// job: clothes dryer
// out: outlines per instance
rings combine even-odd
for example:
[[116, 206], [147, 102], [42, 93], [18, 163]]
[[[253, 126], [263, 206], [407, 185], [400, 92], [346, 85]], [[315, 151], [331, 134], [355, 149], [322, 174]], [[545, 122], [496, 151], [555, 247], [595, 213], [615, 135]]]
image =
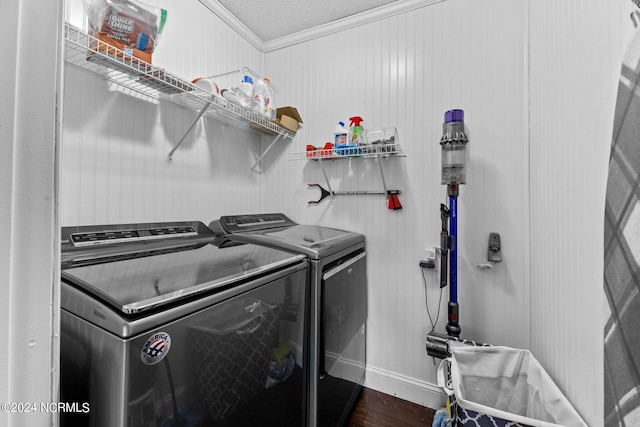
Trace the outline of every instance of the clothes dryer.
[[208, 227], [220, 237], [222, 245], [253, 244], [280, 249], [304, 255], [310, 263], [309, 278], [311, 298], [309, 332], [310, 350], [308, 406], [309, 426], [341, 426], [347, 421], [365, 379], [366, 355], [367, 285], [365, 238], [363, 234], [328, 227], [298, 224], [281, 213], [260, 214], [223, 216], [211, 222]]

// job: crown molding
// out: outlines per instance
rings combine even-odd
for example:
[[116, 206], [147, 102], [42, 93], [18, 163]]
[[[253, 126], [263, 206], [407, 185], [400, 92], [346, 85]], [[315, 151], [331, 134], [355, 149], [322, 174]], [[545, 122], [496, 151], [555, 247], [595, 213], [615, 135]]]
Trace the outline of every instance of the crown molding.
[[385, 5], [322, 25], [269, 41], [263, 41], [216, 0], [198, 0], [246, 40], [261, 52], [265, 53], [277, 50], [356, 27], [417, 9], [446, 1], [447, 0], [411, 0], [395, 2]]
[[284, 48], [301, 43], [333, 34], [383, 19], [434, 4], [443, 2], [447, 0], [409, 0], [407, 1], [395, 2], [367, 11], [353, 15], [319, 26], [302, 31], [283, 37], [262, 43], [264, 53]]
[[216, 0], [199, 0], [202, 4], [214, 13], [241, 36], [261, 52], [264, 52], [264, 42], [252, 31], [243, 23], [235, 17], [232, 13]]

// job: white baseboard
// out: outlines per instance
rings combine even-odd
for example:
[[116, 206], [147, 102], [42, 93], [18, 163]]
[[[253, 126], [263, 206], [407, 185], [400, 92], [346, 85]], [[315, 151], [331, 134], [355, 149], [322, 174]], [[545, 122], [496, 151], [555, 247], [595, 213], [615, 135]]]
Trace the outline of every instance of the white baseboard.
[[393, 396], [436, 410], [445, 406], [446, 396], [442, 390], [436, 385], [371, 366], [367, 366], [364, 386], [371, 389]]

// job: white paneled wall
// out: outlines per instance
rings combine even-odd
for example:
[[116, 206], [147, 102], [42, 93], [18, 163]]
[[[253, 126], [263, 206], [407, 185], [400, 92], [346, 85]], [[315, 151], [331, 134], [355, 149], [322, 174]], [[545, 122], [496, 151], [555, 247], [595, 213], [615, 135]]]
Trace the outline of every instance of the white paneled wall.
[[[425, 334], [431, 329], [425, 304], [425, 291], [418, 263], [426, 254], [423, 248], [439, 246], [440, 202], [447, 203], [446, 188], [440, 184], [440, 140], [444, 111], [453, 108], [464, 108], [470, 136], [471, 163], [467, 185], [462, 187], [459, 202], [459, 295], [463, 336], [477, 340], [529, 348], [528, 203], [528, 150], [526, 2], [501, 1], [481, 2], [450, 0], [265, 54], [265, 72], [283, 87], [280, 103], [297, 106], [305, 122], [290, 150], [301, 151], [309, 144], [319, 146], [330, 140], [336, 123], [353, 115], [363, 116], [366, 129], [395, 126], [407, 157], [383, 161], [388, 188], [401, 190], [402, 211], [387, 210], [383, 196], [338, 196], [333, 204], [307, 205], [307, 200], [318, 198], [317, 190], [308, 189], [306, 183], [324, 183], [318, 163], [302, 161], [282, 161], [265, 174], [262, 194], [265, 211], [283, 210], [300, 222], [319, 224], [363, 232], [367, 237], [369, 258], [368, 385], [423, 403], [431, 403], [427, 385], [435, 383], [434, 361], [425, 354]], [[334, 190], [374, 190], [383, 188], [375, 159], [331, 162], [325, 167]], [[480, 271], [476, 265], [486, 263], [488, 236], [491, 231], [501, 232], [505, 259], [492, 270]], [[439, 294], [437, 271], [426, 271], [427, 293], [433, 317], [437, 310]], [[446, 320], [446, 306], [442, 309], [437, 329], [443, 333]], [[425, 386], [420, 390], [414, 389], [415, 382]]]
[[[436, 245], [439, 228], [438, 203], [445, 200], [443, 187], [439, 186], [439, 137], [443, 111], [450, 108], [464, 108], [471, 138], [469, 184], [460, 191], [460, 295], [463, 335], [474, 339], [532, 349], [591, 426], [602, 423], [602, 215], [615, 91], [622, 48], [631, 30], [628, 2], [587, 1], [449, 1], [266, 54], [265, 68], [275, 81], [286, 81], [285, 103], [298, 106], [307, 123], [295, 141], [295, 151], [329, 140], [335, 122], [354, 114], [363, 116], [367, 127], [397, 126], [408, 158], [386, 161], [389, 187], [402, 189], [403, 211], [389, 212], [374, 199], [338, 198], [334, 205], [306, 206], [305, 202], [316, 194], [304, 184], [323, 180], [317, 164], [301, 162], [284, 163], [266, 174], [263, 192], [265, 210], [286, 210], [298, 220], [358, 230], [367, 234], [370, 259], [369, 384], [388, 392], [417, 397], [420, 385], [433, 383], [431, 364], [424, 354], [423, 341], [428, 326], [419, 271], [416, 266], [425, 246]], [[353, 161], [327, 167], [334, 189], [363, 189], [379, 185], [375, 164]], [[485, 263], [487, 233], [491, 231], [501, 232], [504, 260], [491, 270], [477, 271], [477, 263]], [[438, 297], [435, 274], [428, 273], [428, 297], [433, 304]], [[275, 197], [287, 192], [291, 198]]]
[[[169, 162], [168, 153], [184, 134], [197, 114], [164, 101], [154, 102], [119, 90], [97, 76], [72, 66], [66, 66], [61, 178], [61, 221], [63, 225], [182, 220], [209, 221], [229, 212], [254, 212], [260, 210], [260, 176], [249, 171], [262, 151], [261, 136], [209, 119], [199, 121]], [[168, 9], [167, 25], [153, 57], [153, 63], [187, 79], [224, 73], [246, 66], [259, 70], [262, 54], [196, 0], [182, 3], [179, 8], [169, 1], [146, 2]], [[68, 20], [76, 26], [83, 26], [82, 6], [79, 0], [69, 0]]]
[[530, 186], [532, 350], [591, 426], [603, 425], [603, 330], [604, 324], [603, 261], [604, 203], [615, 99], [623, 48], [627, 43], [633, 27], [627, 15], [633, 7], [629, 1], [530, 1], [530, 50], [531, 76], [530, 83], [531, 115]]

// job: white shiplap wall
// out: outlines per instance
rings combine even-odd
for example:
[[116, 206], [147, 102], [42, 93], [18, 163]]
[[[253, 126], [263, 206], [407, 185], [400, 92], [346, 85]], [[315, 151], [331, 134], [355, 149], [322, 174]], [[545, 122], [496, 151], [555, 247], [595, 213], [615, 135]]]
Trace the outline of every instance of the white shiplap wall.
[[[97, 76], [72, 66], [66, 66], [61, 177], [61, 224], [68, 225], [181, 220], [198, 220], [206, 222], [232, 212], [255, 212], [260, 210], [260, 175], [251, 173], [250, 169], [261, 153], [261, 136], [209, 119], [199, 121], [169, 162], [168, 154], [196, 117], [196, 113], [163, 101], [156, 103], [119, 91]], [[168, 21], [153, 57], [153, 63], [186, 79], [220, 74], [246, 66], [256, 70], [260, 69], [262, 54], [196, 0], [182, 3], [178, 9], [171, 1], [146, 2], [168, 10]], [[80, 0], [70, 0], [66, 19], [76, 26], [83, 26], [83, 12]]]
[[[284, 88], [279, 102], [298, 107], [305, 123], [290, 150], [301, 151], [309, 144], [319, 146], [330, 140], [336, 123], [353, 115], [362, 115], [366, 129], [395, 126], [407, 157], [383, 161], [388, 188], [401, 190], [402, 211], [389, 211], [382, 196], [338, 196], [334, 202], [308, 207], [306, 201], [317, 197], [318, 191], [307, 189], [306, 183], [323, 183], [322, 173], [317, 163], [302, 161], [283, 161], [265, 173], [262, 193], [264, 210], [285, 211], [298, 221], [360, 231], [366, 235], [369, 257], [368, 385], [421, 403], [434, 404], [428, 391], [435, 382], [434, 362], [425, 353], [424, 340], [430, 328], [425, 303], [425, 291], [418, 262], [426, 256], [424, 248], [439, 245], [440, 203], [447, 202], [445, 186], [440, 185], [440, 140], [444, 111], [453, 108], [464, 108], [471, 141], [469, 147], [471, 160], [467, 185], [462, 187], [459, 202], [459, 295], [463, 336], [477, 340], [529, 348], [528, 201], [527, 25], [526, 2], [501, 1], [481, 2], [449, 0], [265, 54], [265, 73]], [[375, 160], [347, 160], [326, 164], [330, 181], [335, 190], [382, 189], [380, 178]], [[501, 233], [505, 259], [492, 270], [480, 271], [476, 265], [486, 263], [488, 236], [493, 230]], [[437, 285], [438, 273], [427, 270], [427, 295], [435, 316], [439, 291]], [[446, 307], [442, 308], [438, 330], [444, 331]]]
[[[307, 207], [304, 202], [317, 194], [305, 188], [306, 182], [323, 182], [317, 165], [291, 161], [267, 173], [263, 193], [265, 210], [285, 209], [299, 220], [363, 231], [368, 236], [370, 261], [369, 385], [420, 401], [419, 386], [433, 383], [433, 374], [422, 347], [427, 324], [417, 260], [424, 256], [423, 247], [436, 244], [439, 222], [437, 204], [445, 199], [439, 183], [439, 138], [442, 112], [451, 107], [464, 108], [471, 137], [469, 183], [460, 194], [460, 294], [463, 336], [532, 350], [590, 425], [602, 423], [602, 234], [604, 195], [615, 93], [622, 49], [631, 31], [628, 2], [588, 1], [449, 1], [266, 54], [265, 69], [277, 81], [286, 81], [288, 104], [298, 106], [307, 122], [295, 142], [297, 151], [330, 139], [334, 122], [354, 114], [363, 115], [366, 127], [397, 126], [408, 158], [386, 162], [390, 187], [400, 187], [405, 208], [400, 212], [388, 212], [375, 201], [361, 198], [337, 199], [335, 204]], [[374, 165], [355, 161], [328, 167], [334, 188], [363, 189], [379, 183]], [[488, 272], [474, 269], [483, 260], [489, 231], [502, 233], [504, 262]], [[428, 295], [433, 303], [437, 297], [433, 274]], [[284, 201], [275, 197], [276, 191], [293, 195]]]
[[532, 350], [591, 426], [603, 425], [603, 333], [606, 303], [603, 291], [603, 261], [604, 203], [615, 99], [623, 49], [629, 39], [633, 27], [628, 15], [634, 6], [628, 1], [556, 1], [530, 1], [531, 125], [530, 178], [531, 232], [531, 328]]

